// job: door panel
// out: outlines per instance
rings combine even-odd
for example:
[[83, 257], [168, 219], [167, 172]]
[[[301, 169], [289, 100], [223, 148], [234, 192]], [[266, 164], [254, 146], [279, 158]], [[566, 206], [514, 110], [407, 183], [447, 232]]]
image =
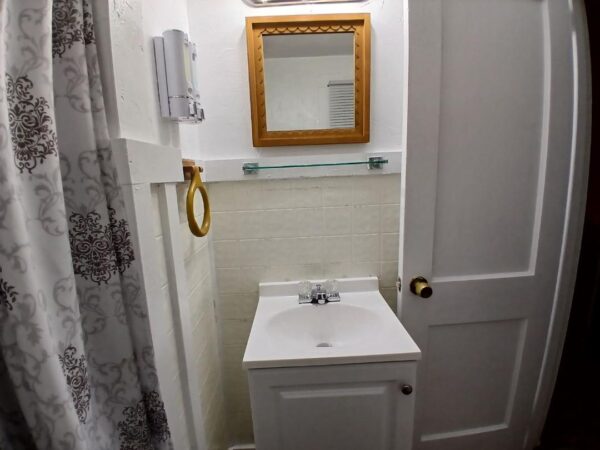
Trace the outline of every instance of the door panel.
[[[394, 423], [394, 400], [398, 395], [397, 383], [373, 383], [360, 385], [337, 387], [333, 386], [287, 387], [280, 388], [277, 405], [282, 431], [282, 450], [300, 450], [324, 448], [387, 449], [391, 448], [390, 438]], [[359, 410], [362, 423], [360, 427], [347, 426], [355, 422]], [[308, 434], [306, 430], [314, 430]]]
[[[428, 387], [425, 391], [423, 401], [424, 439], [432, 439], [433, 435], [453, 432], [466, 435], [478, 432], [481, 427], [505, 427], [520, 365], [526, 325], [524, 320], [503, 320], [499, 321], [439, 325], [430, 327], [428, 348], [429, 354], [429, 363], [424, 383]], [[454, 386], [468, 386], [468, 395], [461, 389], [453, 389]], [[486, 402], [481, 402], [480, 398], [485, 398]], [[447, 410], [452, 410], [452, 414], [448, 414]]]
[[401, 387], [406, 384], [415, 386], [416, 361], [400, 362], [262, 369], [250, 370], [248, 374], [252, 404], [256, 445], [259, 450], [409, 450], [412, 446], [412, 422], [410, 418], [414, 416], [414, 394], [402, 394]]
[[433, 288], [433, 296], [425, 301], [403, 288], [399, 304], [399, 316], [424, 353], [419, 367], [415, 430], [415, 449], [506, 450], [522, 448], [531, 416], [555, 294], [565, 220], [575, 120], [573, 114], [576, 97], [572, 11], [567, 0], [408, 0], [409, 38], [407, 133], [403, 180], [400, 268], [405, 287], [414, 276], [426, 276]]
[[538, 179], [544, 96], [544, 59], [543, 2], [527, 0], [447, 0], [442, 3], [442, 70], [440, 100], [439, 165], [443, 170], [438, 171], [433, 276], [449, 276], [523, 271], [529, 268]]

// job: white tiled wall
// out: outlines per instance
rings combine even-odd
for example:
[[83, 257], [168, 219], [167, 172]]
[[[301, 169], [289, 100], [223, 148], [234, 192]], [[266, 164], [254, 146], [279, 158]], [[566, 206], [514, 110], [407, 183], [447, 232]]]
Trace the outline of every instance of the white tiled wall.
[[262, 281], [277, 281], [316, 278], [364, 276], [375, 275], [379, 277], [381, 292], [394, 309], [396, 302], [395, 282], [397, 277], [400, 185], [400, 175], [342, 177], [214, 183], [210, 185], [209, 191], [213, 213], [212, 233], [218, 290], [218, 310], [222, 344], [226, 412], [230, 444], [253, 442], [248, 388], [241, 362], [258, 299], [258, 283]]
[[[219, 352], [218, 335], [214, 305], [216, 292], [214, 288], [214, 275], [207, 238], [196, 238], [189, 232], [184, 203], [186, 186], [182, 184], [177, 189], [179, 205], [182, 246], [184, 254], [190, 316], [193, 331], [191, 343], [195, 357], [194, 365], [200, 392], [206, 439], [209, 450], [222, 450], [226, 448], [224, 400]], [[161, 222], [161, 210], [159, 202], [157, 188], [153, 186], [152, 191], [155, 236], [158, 250], [163, 296], [164, 318], [161, 322], [163, 329], [153, 331], [159, 344], [164, 347], [161, 353], [174, 359], [168, 363], [173, 368], [171, 381], [167, 383], [162, 382], [163, 397], [168, 398], [167, 411], [175, 449], [190, 449], [189, 437], [184, 416], [185, 412], [182, 395], [181, 380], [177, 358], [177, 350], [173, 327], [174, 322], [167, 276], [167, 263], [164, 250]]]
[[[209, 450], [221, 450], [226, 448], [226, 426], [221, 363], [220, 359], [217, 319], [215, 308], [216, 297], [215, 274], [211, 256], [208, 237], [200, 238], [193, 236], [189, 230], [185, 207], [185, 200], [187, 189], [187, 184], [180, 184], [177, 189], [177, 195], [179, 203], [180, 222], [182, 243], [189, 293], [190, 309], [193, 332], [193, 350], [196, 357], [194, 363], [199, 377], [201, 401], [208, 447]], [[201, 224], [203, 212], [199, 196], [196, 197], [196, 220]]]

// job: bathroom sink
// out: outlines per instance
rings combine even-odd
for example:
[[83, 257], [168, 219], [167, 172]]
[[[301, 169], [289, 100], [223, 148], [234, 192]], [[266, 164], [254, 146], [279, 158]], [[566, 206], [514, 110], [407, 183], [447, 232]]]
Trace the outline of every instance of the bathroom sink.
[[275, 340], [286, 345], [301, 347], [341, 347], [359, 343], [377, 336], [381, 331], [377, 314], [364, 307], [337, 303], [332, 303], [327, 305], [299, 305], [308, 307], [294, 308], [279, 312], [270, 318], [266, 324], [266, 332]]
[[419, 349], [378, 291], [378, 281], [376, 277], [339, 280], [341, 302], [319, 305], [298, 303], [298, 282], [270, 283], [261, 283], [259, 302], [243, 361], [244, 368], [291, 367], [298, 366], [344, 364], [375, 362], [406, 361], [421, 358]]

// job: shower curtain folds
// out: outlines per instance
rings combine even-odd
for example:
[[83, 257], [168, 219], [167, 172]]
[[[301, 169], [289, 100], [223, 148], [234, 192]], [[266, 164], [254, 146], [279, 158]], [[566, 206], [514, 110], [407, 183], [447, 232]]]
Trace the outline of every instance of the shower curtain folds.
[[112, 157], [99, 70], [92, 8], [88, 0], [0, 0], [0, 448], [4, 450], [37, 449], [138, 450], [171, 448], [170, 433], [156, 373], [145, 298], [123, 200]]

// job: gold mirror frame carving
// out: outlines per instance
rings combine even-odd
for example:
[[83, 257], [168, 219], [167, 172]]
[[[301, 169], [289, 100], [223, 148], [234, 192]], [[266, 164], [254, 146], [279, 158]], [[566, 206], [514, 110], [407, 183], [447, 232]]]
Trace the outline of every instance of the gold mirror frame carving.
[[[370, 61], [371, 57], [370, 44], [370, 14], [331, 14], [325, 15], [246, 17], [246, 31], [248, 50], [248, 63], [250, 87], [253, 145], [257, 147], [357, 143], [368, 143], [370, 138]], [[266, 102], [264, 71], [263, 35], [315, 34], [322, 33], [347, 33], [354, 32], [355, 58], [355, 128], [272, 131], [267, 131]]]

